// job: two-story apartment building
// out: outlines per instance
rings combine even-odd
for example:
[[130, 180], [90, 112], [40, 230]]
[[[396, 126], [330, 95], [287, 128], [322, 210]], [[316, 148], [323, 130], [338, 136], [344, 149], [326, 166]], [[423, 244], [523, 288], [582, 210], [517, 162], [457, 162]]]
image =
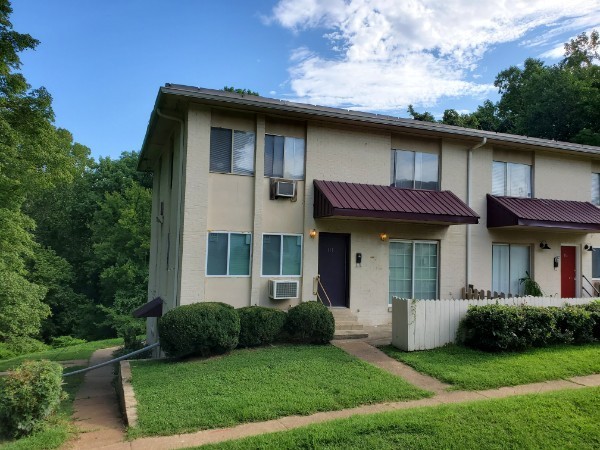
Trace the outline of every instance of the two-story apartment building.
[[[141, 153], [139, 169], [154, 172], [152, 239], [148, 299], [163, 298], [165, 310], [192, 302], [223, 301], [236, 307], [259, 305], [283, 308], [320, 297], [324, 302], [351, 309], [365, 325], [390, 322], [389, 305], [393, 296], [424, 299], [459, 298], [465, 286], [519, 295], [519, 279], [530, 273], [547, 295], [571, 297], [592, 295], [591, 280], [600, 276], [600, 252], [587, 251], [600, 245], [600, 210], [596, 207], [600, 202], [600, 148], [457, 127], [178, 85], [167, 85], [159, 90]], [[155, 319], [149, 319], [149, 339], [155, 338]]]

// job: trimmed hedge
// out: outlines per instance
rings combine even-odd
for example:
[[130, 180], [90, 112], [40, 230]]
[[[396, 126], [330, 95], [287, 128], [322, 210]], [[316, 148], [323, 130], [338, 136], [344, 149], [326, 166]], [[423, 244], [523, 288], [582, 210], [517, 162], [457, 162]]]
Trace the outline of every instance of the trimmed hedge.
[[18, 437], [27, 435], [41, 427], [46, 419], [55, 412], [65, 395], [62, 389], [62, 367], [57, 362], [43, 361], [26, 361], [8, 374], [2, 382], [2, 387], [0, 391], [0, 424], [3, 434], [12, 437]]
[[280, 310], [264, 307], [254, 306], [240, 308], [236, 310], [240, 319], [240, 324], [239, 347], [249, 347], [272, 344], [281, 333], [283, 329], [286, 319], [286, 313]]
[[483, 306], [471, 306], [468, 311], [460, 326], [459, 339], [467, 346], [487, 351], [518, 351], [533, 347], [540, 347], [555, 344], [585, 343], [594, 341], [594, 328], [597, 324], [590, 312], [581, 307], [567, 306], [563, 308], [550, 307], [510, 306], [496, 304]]
[[334, 318], [330, 310], [321, 303], [314, 301], [300, 303], [300, 304], [291, 308], [287, 314], [287, 318], [285, 328], [291, 339], [304, 343], [317, 344], [327, 344], [333, 339], [335, 328]]
[[181, 357], [195, 354], [205, 356], [223, 353], [233, 349], [237, 346], [240, 332], [240, 318], [232, 306], [217, 302], [202, 302], [178, 307], [167, 312], [158, 322], [158, 328], [162, 350], [170, 357]]
[[584, 309], [589, 312], [591, 316], [595, 323], [593, 330], [593, 335], [596, 340], [600, 341], [600, 299], [590, 303], [584, 306]]

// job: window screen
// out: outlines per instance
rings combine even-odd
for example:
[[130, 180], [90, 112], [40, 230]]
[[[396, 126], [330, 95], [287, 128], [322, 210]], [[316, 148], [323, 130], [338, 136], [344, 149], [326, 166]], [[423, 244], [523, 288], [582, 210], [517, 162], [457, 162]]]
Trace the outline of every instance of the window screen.
[[208, 239], [207, 258], [207, 275], [218, 276], [248, 276], [250, 272], [251, 236], [249, 233], [235, 233], [219, 232], [217, 233], [209, 233]]
[[591, 186], [591, 197], [592, 203], [596, 205], [600, 205], [600, 174], [598, 173], [592, 173]]
[[526, 276], [526, 272], [530, 272], [530, 246], [524, 245], [494, 244], [492, 248], [492, 290], [501, 293], [519, 295], [523, 294], [523, 286], [519, 280]]
[[233, 173], [247, 175], [254, 175], [254, 159], [255, 137], [254, 133], [239, 131], [234, 131], [233, 150]]
[[527, 198], [532, 197], [532, 169], [530, 165], [524, 164], [510, 163], [494, 161], [492, 169], [492, 195], [509, 196]]
[[262, 275], [282, 275], [299, 276], [301, 272], [302, 237], [297, 235], [265, 234], [263, 240]]
[[438, 285], [438, 244], [434, 242], [391, 241], [389, 251], [389, 294], [388, 301], [390, 305], [393, 297], [416, 299], [436, 299], [438, 295], [437, 291]]
[[595, 278], [600, 278], [600, 249], [594, 249], [592, 252], [592, 277]]
[[232, 138], [232, 130], [217, 128], [211, 128], [210, 155], [210, 172], [231, 173], [231, 160]]
[[253, 132], [233, 130], [213, 127], [211, 130], [210, 155], [210, 171], [220, 173], [229, 173], [245, 175], [254, 175], [254, 159], [255, 135]]

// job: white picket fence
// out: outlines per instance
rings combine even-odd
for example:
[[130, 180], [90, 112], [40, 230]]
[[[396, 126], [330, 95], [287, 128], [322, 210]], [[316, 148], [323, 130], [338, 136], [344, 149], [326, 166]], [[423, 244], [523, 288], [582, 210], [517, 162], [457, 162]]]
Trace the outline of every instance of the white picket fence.
[[504, 299], [493, 299], [471, 300], [456, 299], [444, 300], [417, 300], [393, 298], [392, 303], [392, 345], [404, 351], [410, 351], [432, 349], [454, 342], [460, 321], [465, 317], [469, 306], [474, 305], [481, 306], [490, 304], [544, 306], [552, 306], [561, 307], [567, 304], [572, 305], [586, 304], [597, 299], [593, 298], [572, 298], [568, 299], [551, 297], [516, 297]]

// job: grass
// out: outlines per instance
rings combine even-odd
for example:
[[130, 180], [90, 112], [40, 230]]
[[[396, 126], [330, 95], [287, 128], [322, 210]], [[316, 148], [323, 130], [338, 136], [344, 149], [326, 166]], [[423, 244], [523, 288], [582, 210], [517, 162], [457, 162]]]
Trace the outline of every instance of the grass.
[[132, 362], [132, 381], [138, 404], [138, 427], [129, 430], [129, 437], [135, 438], [145, 435], [167, 435], [204, 429], [229, 426], [241, 423], [260, 421], [291, 415], [305, 415], [320, 411], [338, 410], [363, 404], [424, 398], [431, 394], [410, 385], [403, 380], [355, 358], [333, 346], [302, 346], [286, 345], [250, 350], [237, 350], [225, 357], [183, 362]]
[[388, 355], [411, 366], [417, 370], [450, 384], [456, 389], [471, 390], [479, 390], [567, 378], [575, 376], [600, 373], [600, 344], [590, 344], [578, 346], [560, 346], [536, 349], [518, 353], [488, 353], [454, 345], [426, 351], [412, 352], [403, 352], [391, 346], [380, 348]]
[[58, 413], [51, 417], [48, 424], [44, 429], [34, 433], [30, 436], [15, 440], [5, 441], [0, 440], [0, 447], [4, 450], [27, 450], [50, 449], [58, 448], [63, 444], [77, 431], [71, 422], [71, 417], [73, 413], [73, 402], [77, 391], [83, 380], [84, 374], [70, 376], [64, 379], [65, 383], [64, 388], [68, 396], [61, 404]]
[[0, 360], [0, 371], [5, 371], [15, 367], [26, 360], [38, 360], [45, 359], [55, 361], [78, 360], [89, 359], [92, 353], [96, 350], [104, 348], [111, 347], [124, 344], [122, 338], [109, 339], [89, 342], [64, 348], [52, 349], [40, 352], [32, 353], [18, 356], [10, 359]]
[[574, 391], [566, 391], [457, 404], [397, 411], [349, 418], [301, 428], [203, 447], [207, 449], [356, 449], [398, 449], [402, 448], [419, 449], [507, 449], [511, 448], [546, 449], [600, 449], [600, 407], [600, 388], [586, 388]]

